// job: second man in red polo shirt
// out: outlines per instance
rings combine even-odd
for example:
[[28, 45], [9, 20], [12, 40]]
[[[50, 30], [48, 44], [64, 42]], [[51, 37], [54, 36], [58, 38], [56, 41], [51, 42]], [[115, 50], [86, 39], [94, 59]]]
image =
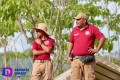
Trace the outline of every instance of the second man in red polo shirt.
[[[76, 21], [76, 25], [77, 23], [76, 27], [74, 27], [71, 33], [69, 42], [68, 46], [68, 50], [67, 57], [69, 63], [71, 63], [71, 69], [72, 69], [71, 76], [71, 80], [82, 80], [83, 75], [85, 79], [86, 80], [95, 80], [95, 61], [94, 54], [98, 52], [101, 48], [103, 45], [105, 41], [105, 37], [104, 36], [99, 30], [97, 27], [91, 24], [88, 24], [87, 19], [87, 15], [84, 13], [80, 13], [75, 17], [74, 18]], [[99, 41], [99, 43], [97, 47], [96, 46], [96, 50], [94, 47], [95, 39], [98, 39]], [[70, 59], [71, 51], [74, 56], [72, 63], [70, 60]]]
[[38, 27], [33, 29], [35, 30], [37, 35], [37, 39], [36, 39], [33, 41], [32, 50], [34, 58], [33, 68], [32, 72], [32, 76], [31, 80], [52, 80], [52, 68], [53, 66], [51, 60], [50, 55], [52, 52], [54, 48], [54, 39], [50, 38], [48, 33], [48, 29], [47, 25], [43, 23], [40, 23], [36, 26]]

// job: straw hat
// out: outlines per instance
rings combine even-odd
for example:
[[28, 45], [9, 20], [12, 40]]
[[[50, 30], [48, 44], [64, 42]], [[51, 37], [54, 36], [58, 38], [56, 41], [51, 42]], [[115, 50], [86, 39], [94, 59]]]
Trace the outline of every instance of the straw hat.
[[84, 13], [80, 12], [77, 16], [72, 19], [78, 19], [82, 18], [87, 19], [87, 15]]
[[45, 32], [45, 33], [49, 35], [48, 32], [48, 26], [46, 24], [42, 23], [38, 23], [36, 28], [32, 28], [36, 30], [41, 30]]

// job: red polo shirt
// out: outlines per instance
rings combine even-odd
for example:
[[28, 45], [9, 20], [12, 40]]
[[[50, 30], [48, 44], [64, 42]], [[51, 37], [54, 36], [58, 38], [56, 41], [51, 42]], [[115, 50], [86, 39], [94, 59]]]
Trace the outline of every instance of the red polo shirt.
[[96, 38], [99, 40], [104, 36], [99, 30], [96, 26], [89, 24], [87, 25], [89, 26], [85, 26], [87, 27], [82, 30], [80, 30], [76, 25], [75, 29], [74, 27], [70, 36], [70, 42], [73, 43], [73, 54], [77, 56], [81, 56], [90, 54], [88, 51], [88, 49], [89, 47], [94, 48], [94, 43]]
[[[34, 59], [37, 60], [50, 60], [50, 53], [45, 53], [41, 55], [34, 55]], [[52, 48], [53, 50], [54, 48], [54, 41], [55, 43], [54, 39], [50, 38], [47, 39], [47, 40], [42, 43], [47, 46]], [[41, 46], [34, 41], [33, 40], [32, 50], [38, 50], [42, 51], [43, 49]]]

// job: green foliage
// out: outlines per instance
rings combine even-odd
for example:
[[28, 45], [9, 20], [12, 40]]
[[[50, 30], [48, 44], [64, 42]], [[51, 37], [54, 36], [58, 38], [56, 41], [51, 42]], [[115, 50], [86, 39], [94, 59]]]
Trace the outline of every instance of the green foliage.
[[15, 31], [18, 31], [18, 29], [15, 23], [16, 20], [18, 20], [18, 16], [20, 12], [19, 8], [18, 10], [19, 0], [17, 3], [16, 0], [1, 0], [0, 3], [1, 4], [0, 11], [1, 12], [0, 15], [1, 20], [0, 23], [0, 32], [1, 32], [0, 36], [5, 36], [6, 37], [10, 35], [13, 35]]
[[109, 40], [107, 39], [103, 47], [103, 49], [108, 50], [108, 52], [111, 52], [113, 48], [114, 45], [112, 40]]

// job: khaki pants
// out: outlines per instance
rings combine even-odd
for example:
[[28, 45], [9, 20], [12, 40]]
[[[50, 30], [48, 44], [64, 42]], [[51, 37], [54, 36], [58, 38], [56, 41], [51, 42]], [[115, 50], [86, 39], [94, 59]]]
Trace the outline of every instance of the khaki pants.
[[44, 60], [44, 62], [43, 62], [39, 60], [35, 60], [33, 64], [32, 76], [31, 80], [52, 80], [52, 66], [53, 68], [52, 63], [50, 60]]
[[72, 70], [71, 75], [71, 80], [95, 80], [95, 61], [85, 64], [80, 61], [79, 59], [74, 59], [76, 60], [73, 60], [71, 64], [71, 70], [72, 68], [71, 72]]

